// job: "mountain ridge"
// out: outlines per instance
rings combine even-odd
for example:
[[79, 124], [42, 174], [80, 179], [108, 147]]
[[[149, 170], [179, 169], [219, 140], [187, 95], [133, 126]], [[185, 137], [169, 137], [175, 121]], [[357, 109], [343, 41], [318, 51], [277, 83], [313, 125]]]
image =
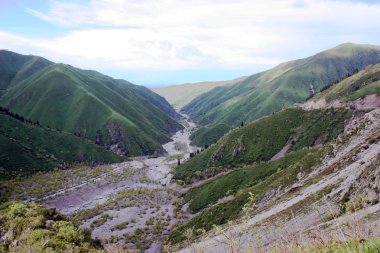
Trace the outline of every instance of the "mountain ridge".
[[352, 73], [356, 69], [363, 70], [366, 66], [380, 62], [380, 46], [364, 45], [345, 43], [334, 48], [321, 52], [309, 57], [283, 63], [269, 70], [252, 75], [242, 81], [227, 87], [220, 87], [211, 91], [207, 92], [196, 98], [182, 109], [183, 112], [189, 114], [194, 121], [202, 125], [221, 123], [227, 124], [231, 126], [236, 126], [242, 121], [248, 122], [284, 108], [298, 102], [302, 102], [309, 94], [309, 87], [310, 83], [314, 84], [316, 90], [322, 89], [325, 85], [338, 78], [341, 78], [348, 73]]
[[[182, 127], [176, 120], [179, 116], [166, 100], [144, 87], [135, 85], [123, 80], [117, 80], [92, 70], [82, 70], [62, 63], [52, 64], [37, 69], [35, 73], [29, 74], [24, 78], [8, 87], [0, 98], [0, 105], [33, 121], [39, 121], [42, 125], [60, 129], [86, 137], [112, 150], [120, 155], [127, 155], [132, 156], [159, 153], [163, 151], [161, 144], [170, 140], [169, 136]], [[19, 64], [9, 69], [2, 67], [4, 74], [15, 77], [14, 73], [17, 66], [21, 72], [23, 64]], [[13, 57], [17, 59], [20, 55], [14, 53]], [[0, 51], [1, 55], [10, 53]]]

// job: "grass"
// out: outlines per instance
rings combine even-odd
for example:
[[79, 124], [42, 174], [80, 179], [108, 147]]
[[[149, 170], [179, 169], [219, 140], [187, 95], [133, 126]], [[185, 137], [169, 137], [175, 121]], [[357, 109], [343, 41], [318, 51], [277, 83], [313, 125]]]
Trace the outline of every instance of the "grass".
[[[197, 211], [225, 196], [232, 194], [233, 198], [222, 203], [216, 204], [206, 209], [187, 223], [179, 227], [171, 234], [170, 241], [175, 244], [181, 242], [186, 239], [185, 235], [185, 231], [189, 229], [193, 229], [195, 237], [200, 234], [199, 230], [209, 231], [215, 225], [221, 225], [240, 217], [244, 206], [250, 201], [260, 201], [266, 193], [272, 190], [288, 186], [296, 182], [298, 173], [303, 172], [308, 173], [314, 165], [318, 164], [323, 156], [328, 152], [327, 148], [316, 149], [296, 151], [277, 161], [269, 162], [265, 164], [245, 169], [240, 169], [218, 178], [204, 185], [191, 189], [184, 198], [190, 202], [190, 208]], [[253, 194], [253, 200], [249, 197]], [[241, 185], [239, 180], [242, 180]]]
[[316, 100], [324, 98], [328, 101], [331, 101], [336, 99], [340, 100], [344, 102], [351, 101], [362, 97], [369, 94], [380, 94], [380, 64], [376, 64], [368, 68], [361, 71], [333, 85], [329, 88], [318, 94], [312, 100]]
[[215, 143], [225, 134], [231, 129], [228, 125], [224, 124], [216, 124], [218, 125], [207, 127], [202, 127], [197, 130], [193, 133], [192, 133], [190, 137], [191, 140], [191, 144], [200, 147], [205, 147], [206, 145], [210, 145]]
[[[190, 203], [189, 207], [193, 211], [198, 211], [224, 197], [230, 195], [237, 194], [240, 190], [248, 188], [256, 185], [275, 173], [281, 174], [280, 171], [296, 164], [302, 159], [306, 157], [310, 164], [304, 164], [305, 167], [309, 167], [317, 161], [317, 158], [321, 156], [321, 151], [313, 150], [301, 150], [292, 153], [281, 159], [269, 162], [255, 166], [251, 166], [247, 168], [238, 169], [224, 176], [222, 176], [203, 185], [198, 187], [194, 187], [189, 190], [184, 197], [185, 201]], [[284, 176], [294, 178], [294, 175], [286, 175]]]
[[235, 126], [239, 125], [241, 121], [249, 122], [290, 106], [295, 103], [303, 102], [309, 95], [309, 84], [313, 83], [317, 91], [321, 89], [333, 81], [342, 78], [356, 69], [361, 70], [372, 64], [377, 64], [380, 59], [380, 47], [376, 46], [348, 44], [344, 44], [332, 49], [322, 52], [310, 57], [281, 64], [267, 71], [250, 76], [243, 80], [231, 86], [219, 87], [209, 92], [199, 96], [181, 110], [190, 115], [193, 121], [202, 125], [224, 123], [230, 126]]
[[[97, 72], [78, 69], [68, 65], [60, 64], [53, 64], [40, 70], [39, 69], [27, 78], [21, 80], [9, 87], [0, 99], [0, 106], [8, 108], [9, 110], [33, 121], [39, 121], [41, 125], [77, 134], [100, 144], [106, 147], [117, 146], [119, 151], [126, 155], [133, 156], [151, 154], [161, 151], [161, 144], [170, 140], [170, 135], [183, 127], [175, 119], [178, 115], [166, 100], [144, 87], [135, 85], [122, 80], [116, 80]], [[3, 65], [11, 64], [10, 60], [3, 62]], [[14, 58], [22, 57], [17, 54]]]
[[104, 252], [91, 238], [91, 231], [80, 229], [67, 220], [54, 209], [32, 203], [26, 204], [18, 202], [13, 202], [2, 205], [0, 209], [0, 222], [2, 232], [6, 233], [10, 236], [0, 242], [0, 251], [5, 252], [80, 252], [89, 253]]
[[21, 55], [8, 51], [4, 50], [0, 50], [0, 60], [3, 64], [0, 70], [0, 90], [6, 89], [16, 83], [25, 79], [34, 73], [54, 63], [43, 58], [36, 56], [29, 56]]
[[123, 230], [130, 224], [128, 223], [130, 222], [127, 221], [123, 222], [119, 224], [118, 224], [112, 228], [111, 227], [111, 231], [119, 230]]
[[183, 154], [174, 154], [176, 155], [172, 155], [165, 158], [165, 161], [170, 161], [168, 162], [175, 160], [181, 159], [183, 158]]
[[70, 164], [81, 163], [95, 164], [121, 162], [126, 159], [104, 149], [103, 148], [88, 140], [69, 133], [45, 128], [25, 123], [0, 112], [0, 180], [10, 179], [20, 176], [25, 176], [30, 175], [39, 171], [48, 171], [58, 167], [65, 167]]
[[192, 179], [200, 179], [215, 175], [224, 170], [248, 164], [258, 163], [269, 160], [277, 153], [288, 143], [292, 144], [290, 150], [294, 151], [302, 148], [325, 143], [335, 138], [339, 133], [343, 131], [345, 120], [350, 117], [351, 112], [341, 109], [316, 110], [307, 112], [297, 108], [290, 108], [261, 119], [243, 127], [235, 129], [218, 141], [218, 142], [185, 163], [175, 168], [175, 177], [190, 183]]

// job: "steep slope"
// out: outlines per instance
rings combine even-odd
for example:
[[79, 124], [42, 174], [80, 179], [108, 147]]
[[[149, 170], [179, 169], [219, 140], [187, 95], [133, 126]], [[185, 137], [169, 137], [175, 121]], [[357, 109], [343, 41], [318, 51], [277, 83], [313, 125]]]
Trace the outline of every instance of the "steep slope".
[[[345, 132], [331, 142], [315, 149], [306, 149], [290, 153], [283, 158], [256, 166], [243, 168], [221, 176], [191, 189], [184, 197], [196, 211], [207, 203], [214, 203], [217, 198], [219, 201], [205, 209], [189, 222], [179, 227], [170, 237], [173, 244], [186, 240], [185, 248], [179, 252], [202, 252], [205, 248], [210, 249], [206, 252], [222, 252], [237, 248], [253, 249], [257, 252], [308, 252], [307, 247], [318, 246], [325, 250], [325, 241], [345, 242], [351, 239], [369, 240], [373, 236], [378, 237], [380, 231], [377, 227], [380, 209], [378, 189], [380, 185], [380, 131], [380, 110], [376, 109], [364, 114], [359, 111], [345, 127]], [[347, 244], [339, 252], [360, 252]], [[192, 238], [198, 238], [202, 235], [202, 239], [188, 246]], [[277, 250], [286, 247], [287, 251]], [[212, 226], [226, 224], [216, 228]], [[367, 231], [364, 237], [361, 231]], [[344, 237], [335, 236], [339, 233]], [[204, 232], [213, 229], [211, 233]], [[294, 249], [301, 246], [306, 248]], [[239, 242], [238, 246], [233, 242]], [[317, 250], [313, 252], [324, 252]]]
[[332, 83], [326, 87], [323, 91], [319, 93], [310, 100], [314, 102], [323, 100], [327, 103], [332, 103], [330, 102], [337, 101], [344, 102], [353, 101], [359, 98], [365, 98], [366, 95], [380, 95], [380, 64], [376, 64], [365, 69], [351, 76], [340, 81], [338, 80]]
[[144, 87], [137, 86], [122, 80], [116, 80], [94, 71], [82, 70], [63, 64], [53, 64], [35, 73], [29, 77], [8, 88], [6, 93], [0, 98], [0, 105], [7, 108], [11, 111], [34, 121], [39, 121], [41, 125], [63, 130], [85, 137], [99, 144], [107, 147], [119, 154], [130, 155], [144, 155], [162, 151], [161, 143], [169, 141], [170, 134], [182, 128], [174, 118], [178, 116], [172, 107], [163, 98]]
[[302, 102], [309, 94], [309, 85], [313, 83], [317, 91], [321, 89], [329, 83], [344, 76], [355, 71], [356, 69], [361, 70], [369, 65], [380, 62], [380, 47], [368, 45], [342, 44], [342, 45], [307, 58], [283, 63], [272, 69], [264, 72], [253, 75], [236, 84], [225, 87], [219, 87], [194, 99], [192, 102], [183, 108], [184, 112], [190, 115], [193, 120], [201, 124], [220, 123], [225, 123], [231, 126], [238, 125], [241, 121], [248, 122], [279, 110], [292, 104], [298, 102]]
[[264, 161], [268, 161], [286, 146], [292, 151], [298, 150], [307, 147], [324, 143], [333, 139], [343, 130], [345, 120], [350, 116], [350, 112], [343, 109], [319, 110], [307, 112], [299, 108], [289, 108], [269, 116], [265, 117], [243, 127], [232, 130], [215, 144], [180, 166], [176, 167], [176, 178], [184, 180], [188, 183], [193, 179], [199, 179], [212, 176], [227, 169], [241, 166], [245, 164], [259, 163]]
[[41, 57], [35, 56], [30, 56], [22, 55], [12, 52], [4, 50], [0, 50], [0, 64], [1, 62], [0, 71], [0, 97], [4, 93], [7, 88], [25, 79], [36, 72], [44, 68], [53, 64], [53, 63]]
[[120, 162], [124, 159], [86, 139], [74, 135], [66, 132], [61, 132], [49, 129], [17, 119], [4, 112], [0, 111], [0, 180], [8, 179], [12, 177], [29, 175], [38, 171], [46, 171], [67, 164], [79, 162], [96, 163], [105, 163]]
[[245, 79], [247, 77], [241, 77], [233, 80], [226, 81], [212, 82], [208, 82], [190, 83], [161, 87], [156, 88], [152, 88], [152, 90], [165, 98], [175, 108], [179, 110], [189, 103], [194, 99], [202, 94], [207, 92], [211, 90], [216, 87], [232, 85]]
[[[202, 179], [206, 176], [218, 175], [190, 185], [183, 192], [184, 201], [192, 212], [199, 212], [190, 221], [177, 228], [172, 234], [170, 239], [172, 243], [185, 248], [179, 252], [201, 251], [208, 248], [208, 252], [238, 251], [242, 248], [260, 252], [324, 252], [326, 240], [338, 242], [345, 245], [335, 245], [339, 252], [360, 252], [357, 240], [371, 240], [372, 236], [379, 237], [380, 229], [371, 229], [380, 216], [379, 192], [380, 182], [380, 100], [377, 87], [379, 65], [374, 65], [342, 80], [334, 82], [307, 102], [274, 114], [232, 131], [210, 148], [178, 167], [179, 177], [190, 183], [192, 178]], [[236, 145], [239, 135], [249, 141], [244, 143], [242, 151], [237, 153], [244, 160], [230, 159], [240, 145]], [[252, 157], [269, 155], [259, 163]], [[271, 147], [277, 150], [281, 149], [271, 160], [267, 159], [275, 152]], [[337, 232], [344, 233], [344, 237], [336, 237]], [[365, 104], [367, 98], [371, 98], [371, 104]], [[364, 237], [359, 231], [369, 231]], [[218, 154], [219, 160], [215, 161], [215, 154]], [[353, 245], [347, 240], [356, 240]], [[210, 151], [214, 147], [220, 152]], [[234, 170], [228, 170], [229, 166], [234, 166]], [[265, 143], [259, 137], [264, 135]], [[278, 143], [283, 148], [276, 148]], [[189, 244], [196, 237], [196, 242]], [[265, 130], [273, 134], [265, 134]], [[256, 147], [264, 147], [262, 151]]]
[[217, 142], [221, 137], [231, 129], [228, 125], [224, 124], [217, 124], [215, 125], [202, 127], [193, 132], [190, 137], [192, 145], [194, 145], [198, 147], [206, 147]]

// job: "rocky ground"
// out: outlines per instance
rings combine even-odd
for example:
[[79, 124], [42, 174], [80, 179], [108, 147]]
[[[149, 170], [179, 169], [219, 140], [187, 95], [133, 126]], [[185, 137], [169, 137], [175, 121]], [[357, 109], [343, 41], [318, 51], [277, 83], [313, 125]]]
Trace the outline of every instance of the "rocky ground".
[[181, 207], [181, 202], [179, 198], [180, 186], [172, 182], [172, 167], [177, 165], [178, 159], [184, 161], [196, 148], [191, 146], [189, 137], [195, 125], [184, 116], [183, 124], [185, 128], [172, 136], [172, 141], [163, 145], [168, 155], [161, 157], [137, 157], [128, 162], [111, 165], [112, 179], [108, 176], [110, 170], [75, 187], [62, 189], [46, 195], [40, 202], [55, 208], [62, 213], [72, 217], [72, 219], [83, 227], [93, 229], [93, 238], [99, 238], [109, 248], [122, 247], [132, 249], [140, 249], [147, 252], [159, 252], [161, 248], [161, 243], [169, 233], [173, 225], [188, 219], [188, 215]]

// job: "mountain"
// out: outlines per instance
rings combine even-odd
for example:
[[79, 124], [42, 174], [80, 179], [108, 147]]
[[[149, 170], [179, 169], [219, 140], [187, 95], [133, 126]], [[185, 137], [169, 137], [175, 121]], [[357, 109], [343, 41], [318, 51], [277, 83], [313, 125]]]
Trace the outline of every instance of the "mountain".
[[380, 46], [349, 44], [347, 43], [307, 58], [283, 63], [272, 69], [250, 76], [236, 84], [224, 87], [218, 87], [210, 91], [199, 96], [181, 110], [190, 115], [193, 120], [198, 123], [203, 125], [220, 123], [224, 123], [233, 126], [239, 125], [241, 121], [249, 122], [296, 103], [303, 102], [309, 95], [309, 86], [312, 83], [317, 91], [321, 90], [324, 86], [333, 81], [342, 78], [346, 75], [365, 68], [369, 65], [379, 63], [380, 61]]
[[[32, 121], [38, 121], [43, 126], [66, 131], [89, 139], [119, 154], [134, 156], [150, 154], [162, 152], [161, 144], [170, 140], [169, 136], [183, 127], [174, 119], [179, 116], [166, 100], [145, 87], [135, 85], [123, 80], [117, 80], [94, 71], [88, 70], [83, 70], [64, 64], [54, 64], [40, 58], [32, 56], [28, 57], [6, 51], [0, 51], [4, 61], [0, 67], [3, 76], [8, 76], [7, 82], [4, 82], [3, 87], [8, 87], [0, 99], [0, 105]], [[33, 68], [26, 68], [25, 64], [30, 65], [34, 60], [46, 63]]]
[[180, 84], [169, 86], [164, 87], [152, 88], [153, 91], [162, 96], [176, 109], [180, 110], [183, 107], [189, 103], [194, 99], [202, 94], [207, 92], [211, 90], [216, 87], [226, 86], [234, 84], [245, 79], [245, 77], [242, 77], [227, 81], [209, 82], [204, 82], [192, 83]]
[[52, 65], [53, 63], [41, 57], [35, 56], [29, 56], [17, 54], [9, 51], [4, 50], [0, 50], [0, 60], [1, 64], [0, 69], [0, 96], [4, 93], [7, 88], [25, 79], [36, 72], [37, 72], [48, 66]]
[[[379, 206], [380, 130], [380, 89], [379, 77], [380, 63], [331, 82], [320, 92], [306, 102], [269, 115], [244, 126], [233, 129], [223, 137], [218, 142], [186, 162], [175, 168], [175, 177], [188, 185], [183, 191], [183, 207], [187, 207], [195, 214], [191, 220], [176, 228], [170, 236], [170, 242], [183, 252], [200, 251], [207, 249], [211, 252], [237, 251], [242, 248], [263, 252], [283, 252], [284, 240], [290, 252], [321, 252], [326, 249], [325, 240], [336, 240], [335, 234], [339, 232], [354, 238], [368, 226], [373, 226], [373, 216], [378, 217]], [[365, 240], [374, 243], [374, 247], [360, 244], [358, 240], [344, 239], [330, 247], [331, 251], [346, 252], [349, 248], [353, 253], [363, 246], [370, 252], [375, 252], [380, 243], [377, 236], [369, 234]], [[316, 234], [323, 236], [324, 240], [320, 240]]]
[[91, 141], [74, 135], [70, 133], [44, 128], [36, 123], [25, 120], [4, 110], [0, 110], [0, 181], [6, 179], [33, 174], [38, 171], [47, 171], [67, 164], [80, 163], [112, 163], [124, 161], [126, 159], [106, 150]]

